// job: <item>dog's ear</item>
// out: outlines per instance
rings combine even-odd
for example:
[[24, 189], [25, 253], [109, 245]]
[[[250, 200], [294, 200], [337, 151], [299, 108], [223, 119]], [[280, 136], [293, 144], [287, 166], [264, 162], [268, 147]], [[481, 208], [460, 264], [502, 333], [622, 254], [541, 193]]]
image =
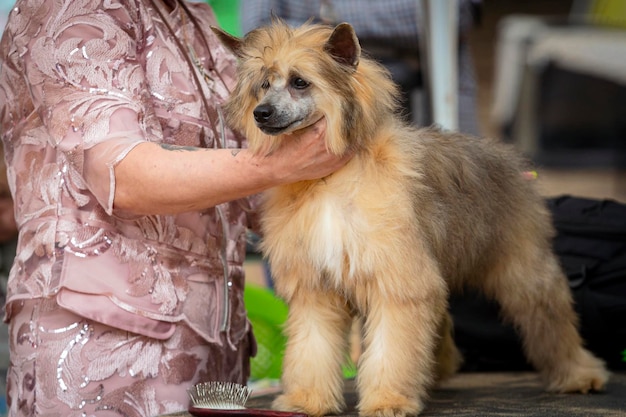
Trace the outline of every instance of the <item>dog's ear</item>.
[[347, 23], [341, 23], [335, 27], [330, 37], [326, 43], [324, 48], [335, 60], [341, 64], [351, 67], [355, 69], [358, 65], [361, 53], [361, 48], [358, 39], [352, 26]]
[[224, 45], [225, 46], [238, 57], [242, 57], [242, 49], [243, 41], [239, 38], [232, 35], [215, 26], [210, 26], [211, 29], [217, 36]]

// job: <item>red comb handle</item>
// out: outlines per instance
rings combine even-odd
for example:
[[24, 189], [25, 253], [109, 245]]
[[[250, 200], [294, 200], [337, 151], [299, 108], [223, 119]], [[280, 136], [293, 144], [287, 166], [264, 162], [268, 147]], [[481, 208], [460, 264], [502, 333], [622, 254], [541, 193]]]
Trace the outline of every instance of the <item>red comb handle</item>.
[[198, 417], [308, 417], [308, 415], [303, 413], [282, 411], [262, 409], [243, 409], [227, 410], [196, 407], [191, 406], [188, 411], [191, 414]]

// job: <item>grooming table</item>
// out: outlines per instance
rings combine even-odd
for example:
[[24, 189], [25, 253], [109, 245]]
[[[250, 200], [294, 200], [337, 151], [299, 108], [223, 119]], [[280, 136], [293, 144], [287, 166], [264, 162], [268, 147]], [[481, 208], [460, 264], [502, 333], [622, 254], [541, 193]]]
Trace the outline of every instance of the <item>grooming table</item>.
[[[626, 372], [614, 373], [604, 392], [585, 395], [579, 394], [549, 394], [544, 391], [536, 373], [462, 373], [458, 374], [434, 390], [421, 416], [453, 416], [457, 417], [498, 416], [555, 417], [626, 417]], [[348, 409], [341, 416], [357, 417], [356, 407], [357, 399], [353, 381], [347, 381], [345, 392]], [[275, 394], [267, 394], [251, 398], [246, 405], [250, 408], [269, 408]], [[168, 417], [191, 417], [187, 412], [168, 414]]]

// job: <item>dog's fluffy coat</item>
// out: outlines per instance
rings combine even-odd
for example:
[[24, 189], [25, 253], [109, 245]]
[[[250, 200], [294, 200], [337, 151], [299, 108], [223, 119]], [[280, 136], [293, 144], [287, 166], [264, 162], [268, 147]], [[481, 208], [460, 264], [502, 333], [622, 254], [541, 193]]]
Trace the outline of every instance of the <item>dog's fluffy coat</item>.
[[293, 132], [324, 116], [327, 120], [326, 144], [331, 152], [355, 151], [355, 156], [345, 167], [326, 178], [277, 187], [266, 193], [263, 211], [263, 249], [270, 262], [277, 292], [290, 304], [283, 376], [284, 393], [273, 404], [279, 409], [303, 411], [315, 416], [339, 412], [344, 407], [341, 366], [347, 347], [347, 336], [353, 314], [364, 318], [363, 352], [358, 365], [359, 413], [369, 416], [393, 416], [416, 415], [423, 409], [427, 391], [438, 377], [452, 373], [460, 361], [451, 339], [447, 303], [447, 292], [473, 286], [500, 302], [504, 316], [518, 327], [528, 359], [542, 374], [549, 390], [562, 392], [600, 390], [608, 378], [603, 363], [583, 348], [567, 282], [551, 249], [552, 227], [550, 217], [532, 181], [524, 180], [525, 162], [509, 147], [490, 139], [480, 139], [433, 128], [415, 129], [399, 118], [396, 104], [397, 90], [384, 67], [362, 56], [352, 26], [343, 23], [335, 28], [313, 25], [291, 28], [278, 21], [238, 39], [216, 30], [225, 44], [240, 57], [239, 81], [226, 108], [229, 123], [248, 137], [252, 150], [269, 153]]

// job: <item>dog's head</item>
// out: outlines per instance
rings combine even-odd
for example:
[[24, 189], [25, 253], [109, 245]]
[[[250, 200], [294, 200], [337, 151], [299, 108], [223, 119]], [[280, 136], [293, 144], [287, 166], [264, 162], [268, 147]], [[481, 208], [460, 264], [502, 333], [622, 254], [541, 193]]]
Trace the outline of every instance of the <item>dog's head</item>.
[[231, 126], [246, 135], [252, 150], [269, 152], [282, 141], [290, 138], [289, 134], [312, 124], [322, 117], [326, 117], [328, 125], [326, 137], [327, 146], [332, 153], [341, 154], [351, 147], [358, 147], [372, 135], [379, 120], [395, 110], [396, 89], [386, 71], [379, 65], [362, 57], [359, 42], [351, 25], [343, 23], [335, 27], [308, 24], [294, 29], [277, 19], [272, 25], [254, 30], [241, 39], [232, 36], [216, 28], [212, 28], [224, 44], [239, 57], [238, 82], [226, 106], [227, 118]]

